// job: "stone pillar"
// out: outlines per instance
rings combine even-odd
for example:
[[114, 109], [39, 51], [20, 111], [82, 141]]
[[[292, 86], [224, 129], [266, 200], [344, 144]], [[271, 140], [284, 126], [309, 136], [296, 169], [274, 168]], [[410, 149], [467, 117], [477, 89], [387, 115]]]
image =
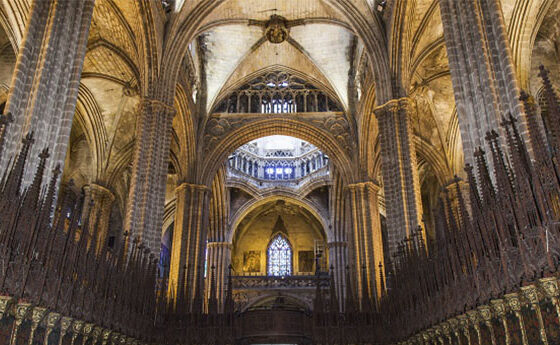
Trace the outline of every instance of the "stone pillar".
[[[50, 158], [45, 169], [44, 184], [48, 183], [55, 165], [63, 167], [78, 93], [79, 82], [86, 50], [89, 30], [95, 0], [58, 1], [54, 0], [35, 0], [32, 4], [24, 38], [17, 59], [16, 66], [6, 106], [6, 112], [11, 112], [15, 121], [7, 128], [4, 151], [0, 161], [0, 170], [5, 169], [11, 157], [15, 156], [20, 148], [22, 138], [30, 131], [34, 132], [35, 142], [28, 157], [37, 157], [46, 146], [50, 151]], [[24, 186], [31, 183], [38, 161], [37, 159], [29, 159], [23, 180]]]
[[169, 151], [172, 127], [172, 120], [176, 110], [172, 107], [154, 99], [143, 99], [140, 109], [141, 113], [138, 118], [136, 128], [136, 137], [131, 181], [126, 212], [125, 228], [131, 235], [140, 239], [156, 257], [159, 257], [165, 198], [166, 179], [169, 159]]
[[232, 244], [229, 242], [221, 242], [209, 241], [207, 244], [207, 265], [206, 292], [206, 301], [210, 296], [211, 279], [210, 278], [211, 268], [214, 267], [215, 278], [219, 311], [223, 311], [223, 307], [226, 295], [227, 283], [229, 271], [229, 267], [231, 260], [231, 252]]
[[526, 134], [525, 118], [522, 106], [519, 100], [520, 92], [517, 78], [515, 74], [500, 1], [496, 0], [441, 0], [440, 5], [441, 15], [458, 116], [466, 163], [474, 164], [473, 154], [477, 147], [486, 147], [485, 136], [487, 131], [494, 129], [498, 131], [501, 118], [508, 113], [521, 120], [523, 133]]
[[107, 245], [107, 239], [109, 228], [109, 224], [112, 206], [115, 199], [113, 192], [107, 188], [97, 184], [93, 183], [84, 187], [85, 196], [84, 207], [84, 211], [82, 214], [82, 224], [87, 220], [89, 228], [88, 229], [89, 236], [96, 236], [96, 252], [97, 254], [101, 253], [102, 248]]
[[346, 241], [336, 241], [332, 242], [327, 243], [329, 259], [329, 263], [332, 268], [333, 280], [334, 280], [335, 288], [339, 303], [341, 308], [343, 308], [343, 303], [345, 299], [346, 288], [345, 273], [345, 267], [349, 264], [347, 258], [348, 254], [348, 247]]
[[217, 172], [212, 183], [209, 211], [208, 241], [207, 248], [207, 276], [205, 282], [205, 302], [211, 297], [211, 268], [214, 267], [214, 271], [217, 291], [218, 310], [222, 310], [223, 304], [225, 300], [225, 288], [227, 284], [228, 268], [230, 263], [231, 243], [228, 243], [230, 202], [229, 201], [229, 192], [226, 187], [227, 168], [224, 164]]
[[202, 285], [206, 244], [208, 219], [208, 207], [209, 191], [208, 186], [183, 183], [175, 189], [176, 197], [176, 209], [171, 257], [168, 295], [177, 297], [181, 290], [179, 286], [187, 290], [187, 302], [191, 308], [194, 297], [199, 293], [201, 298], [203, 297]]
[[[358, 271], [357, 277], [358, 287], [358, 294], [360, 298], [365, 285], [371, 298], [374, 299], [381, 295], [381, 289], [383, 285], [380, 278], [385, 275], [380, 271], [380, 265], [384, 268], [384, 261], [382, 236], [378, 205], [377, 200], [378, 196], [379, 186], [375, 183], [370, 181], [368, 182], [353, 184], [348, 186], [350, 197], [350, 207], [352, 211], [352, 217], [353, 233], [356, 267]], [[363, 282], [362, 271], [363, 267], [365, 270], [367, 281]]]
[[381, 148], [383, 181], [385, 194], [389, 253], [394, 254], [399, 243], [415, 232], [421, 221], [420, 217], [422, 210], [414, 137], [411, 126], [411, 117], [416, 108], [410, 98], [401, 98], [390, 101], [374, 110], [378, 123]]
[[332, 271], [336, 291], [341, 310], [343, 310], [346, 297], [346, 292], [349, 287], [346, 286], [346, 268], [349, 264], [348, 253], [348, 244], [349, 220], [347, 216], [348, 204], [345, 195], [344, 183], [339, 173], [335, 170], [332, 171], [332, 185], [329, 189], [329, 209], [331, 233], [327, 232], [329, 266], [332, 267]]

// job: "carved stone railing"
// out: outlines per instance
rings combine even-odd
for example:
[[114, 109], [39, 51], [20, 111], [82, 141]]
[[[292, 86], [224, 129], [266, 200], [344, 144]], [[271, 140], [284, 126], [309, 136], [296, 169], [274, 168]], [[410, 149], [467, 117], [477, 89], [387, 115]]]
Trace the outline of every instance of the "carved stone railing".
[[308, 288], [315, 288], [318, 284], [322, 287], [329, 287], [330, 277], [326, 274], [322, 274], [318, 276], [310, 275], [276, 276], [232, 276], [233, 288], [236, 289], [281, 289]]
[[270, 180], [260, 179], [235, 169], [228, 168], [228, 179], [237, 179], [242, 180], [260, 189], [283, 187], [293, 189], [298, 189], [307, 184], [313, 181], [321, 179], [330, 179], [330, 172], [328, 166], [324, 167], [298, 179], [286, 180]]

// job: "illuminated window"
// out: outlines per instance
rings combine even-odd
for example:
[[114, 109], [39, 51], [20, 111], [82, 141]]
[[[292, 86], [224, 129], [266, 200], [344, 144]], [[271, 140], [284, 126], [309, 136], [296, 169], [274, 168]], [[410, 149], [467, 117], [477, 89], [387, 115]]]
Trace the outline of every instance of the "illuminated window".
[[267, 252], [267, 258], [268, 276], [282, 276], [291, 275], [292, 257], [292, 249], [287, 239], [282, 235], [278, 233], [270, 243]]

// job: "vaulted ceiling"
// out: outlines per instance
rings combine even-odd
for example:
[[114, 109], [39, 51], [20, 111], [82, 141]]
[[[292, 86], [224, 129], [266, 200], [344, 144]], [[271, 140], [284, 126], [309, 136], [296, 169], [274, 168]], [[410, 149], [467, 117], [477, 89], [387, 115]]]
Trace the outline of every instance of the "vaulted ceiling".
[[[248, 75], [269, 66], [278, 65], [299, 71], [319, 81], [337, 94], [343, 104], [348, 105], [348, 85], [351, 51], [355, 37], [351, 30], [338, 13], [321, 1], [317, 0], [293, 0], [281, 1], [237, 0], [225, 2], [209, 15], [201, 26], [201, 40], [205, 53], [208, 94], [208, 110], [212, 107], [213, 102], [221, 91]], [[267, 41], [264, 35], [264, 22], [270, 19], [271, 15], [283, 16], [287, 21], [289, 29], [289, 38], [278, 45]]]
[[206, 52], [206, 64], [208, 95], [208, 108], [210, 108], [220, 91], [259, 70], [276, 65], [287, 67], [298, 71], [320, 81], [335, 92], [339, 97], [343, 104], [348, 105], [348, 97], [347, 93], [350, 63], [349, 58], [354, 34], [342, 25], [323, 23], [315, 23], [295, 26], [290, 29], [290, 39], [276, 45], [264, 39], [262, 27], [254, 25], [240, 24], [228, 24], [215, 27], [205, 32], [202, 36], [202, 43]]

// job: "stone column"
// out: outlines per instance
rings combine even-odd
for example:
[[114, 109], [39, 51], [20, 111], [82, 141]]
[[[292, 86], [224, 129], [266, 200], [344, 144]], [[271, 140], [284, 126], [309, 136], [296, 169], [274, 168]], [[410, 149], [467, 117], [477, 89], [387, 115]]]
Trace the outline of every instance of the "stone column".
[[342, 309], [346, 291], [345, 268], [348, 264], [348, 247], [346, 241], [334, 241], [327, 243], [329, 259], [329, 263], [332, 268], [333, 279], [335, 285], [335, 289], [338, 299], [340, 306]]
[[218, 171], [212, 183], [210, 203], [209, 204], [209, 217], [207, 255], [207, 276], [205, 280], [205, 302], [211, 297], [211, 280], [210, 278], [211, 268], [214, 267], [214, 278], [216, 283], [218, 308], [221, 311], [225, 300], [225, 289], [227, 284], [228, 268], [230, 263], [231, 243], [228, 242], [230, 202], [229, 201], [229, 192], [226, 187], [227, 166], [223, 165]]
[[225, 300], [229, 270], [229, 266], [231, 261], [231, 252], [232, 244], [229, 242], [221, 242], [209, 241], [207, 244], [207, 268], [208, 272], [206, 282], [206, 299], [208, 299], [210, 295], [210, 289], [211, 285], [210, 276], [211, 268], [214, 267], [214, 270], [217, 294], [216, 295], [218, 302], [219, 311], [223, 311], [223, 305]]
[[389, 251], [391, 254], [395, 253], [399, 243], [415, 232], [420, 223], [422, 210], [414, 137], [411, 126], [411, 117], [416, 108], [410, 98], [401, 98], [390, 101], [374, 110], [378, 122], [382, 161], [382, 171], [386, 205], [387, 227]]
[[[30, 131], [34, 132], [35, 142], [28, 157], [37, 157], [45, 147], [49, 148], [50, 154], [43, 181], [47, 184], [56, 165], [63, 167], [78, 93], [79, 82], [86, 50], [88, 36], [95, 0], [58, 1], [54, 0], [35, 0], [32, 4], [24, 38], [18, 56], [6, 107], [6, 112], [11, 112], [15, 121], [7, 128], [4, 151], [0, 161], [0, 169], [4, 170], [10, 160], [19, 150], [22, 138]], [[24, 186], [31, 183], [38, 160], [30, 159], [23, 179]]]
[[166, 179], [169, 159], [169, 151], [172, 127], [172, 122], [175, 112], [173, 107], [153, 99], [144, 99], [141, 104], [141, 113], [138, 118], [136, 128], [136, 137], [131, 181], [126, 212], [125, 228], [131, 235], [140, 239], [156, 257], [159, 257], [165, 198]]
[[498, 130], [502, 117], [509, 113], [522, 122], [522, 132], [526, 134], [525, 118], [522, 106], [519, 100], [520, 92], [517, 78], [515, 74], [500, 1], [496, 0], [441, 0], [440, 5], [441, 15], [458, 116], [466, 163], [474, 164], [473, 153], [478, 146], [487, 147], [484, 139], [486, 132], [492, 129]]
[[[385, 275], [378, 270], [384, 265], [383, 245], [378, 205], [377, 201], [379, 186], [375, 183], [370, 181], [361, 183], [353, 184], [348, 186], [350, 197], [350, 207], [352, 211], [352, 215], [353, 235], [356, 265], [357, 270], [358, 294], [361, 297], [364, 286], [373, 300], [381, 294], [382, 283], [380, 278]], [[365, 268], [367, 282], [363, 282], [362, 271]]]
[[183, 287], [187, 292], [187, 302], [192, 308], [192, 302], [197, 293], [202, 299], [203, 295], [203, 279], [208, 220], [208, 209], [209, 187], [202, 185], [183, 183], [175, 189], [176, 197], [176, 209], [169, 277], [169, 296], [177, 297]]
[[341, 310], [344, 308], [344, 303], [346, 299], [346, 292], [349, 287], [346, 286], [346, 268], [349, 264], [348, 253], [348, 244], [349, 220], [347, 216], [348, 203], [345, 194], [344, 183], [339, 173], [333, 169], [332, 176], [333, 183], [329, 190], [329, 208], [331, 232], [327, 232], [327, 241], [329, 264], [332, 269], [336, 293], [339, 301]]
[[87, 218], [88, 226], [88, 232], [90, 236], [96, 236], [96, 253], [99, 254], [104, 246], [107, 245], [107, 237], [109, 229], [109, 224], [112, 206], [115, 199], [113, 192], [107, 188], [97, 184], [93, 183], [84, 187], [85, 196], [84, 207], [84, 211], [82, 214], [82, 225]]

